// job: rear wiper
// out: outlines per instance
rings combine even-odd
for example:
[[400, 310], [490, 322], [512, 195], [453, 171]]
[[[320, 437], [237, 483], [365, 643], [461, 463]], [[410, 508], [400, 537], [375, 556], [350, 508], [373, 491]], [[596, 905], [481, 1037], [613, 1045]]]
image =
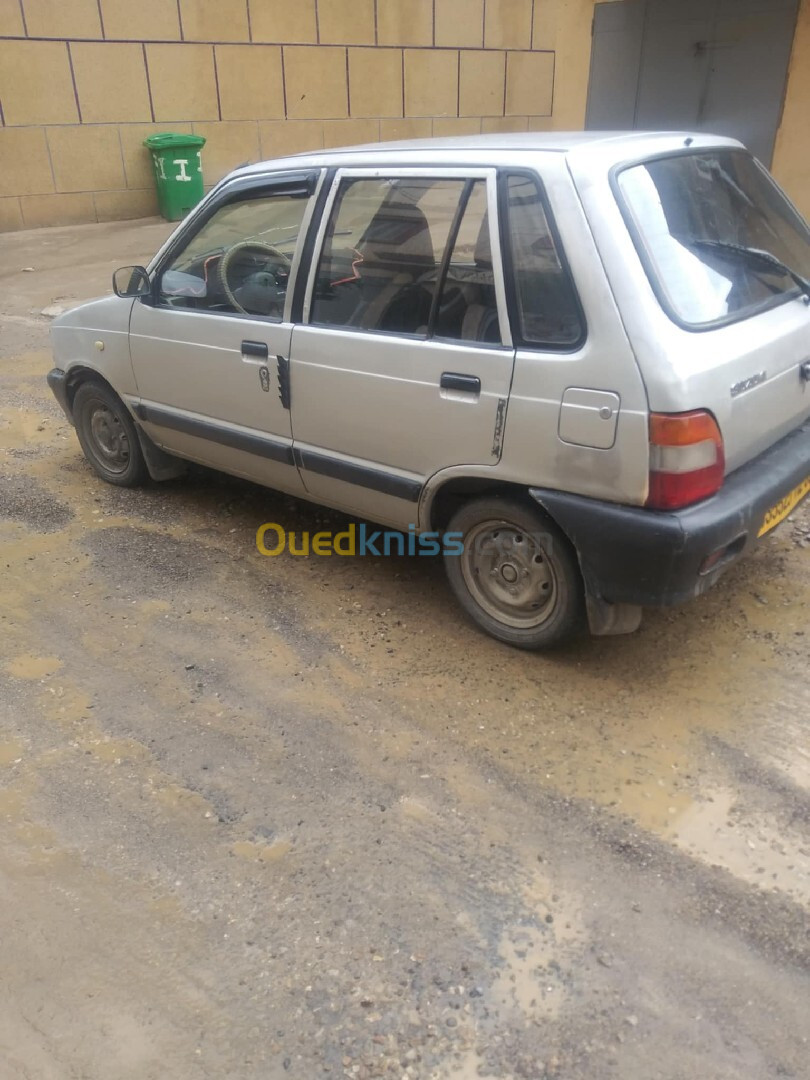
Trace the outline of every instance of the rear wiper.
[[802, 291], [805, 296], [810, 300], [810, 281], [769, 252], [761, 249], [726, 241], [707, 239], [692, 239], [691, 244], [696, 247], [706, 248], [735, 254], [755, 268], [758, 266], [764, 270], [777, 271], [791, 278]]

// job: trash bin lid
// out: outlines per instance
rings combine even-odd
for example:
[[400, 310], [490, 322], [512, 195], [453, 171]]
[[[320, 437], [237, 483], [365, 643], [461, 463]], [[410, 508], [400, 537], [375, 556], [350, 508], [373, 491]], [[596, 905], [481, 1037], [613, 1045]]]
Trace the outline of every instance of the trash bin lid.
[[188, 147], [198, 149], [204, 146], [206, 142], [205, 137], [191, 134], [159, 133], [147, 137], [142, 144], [152, 150], [158, 150], [171, 148]]

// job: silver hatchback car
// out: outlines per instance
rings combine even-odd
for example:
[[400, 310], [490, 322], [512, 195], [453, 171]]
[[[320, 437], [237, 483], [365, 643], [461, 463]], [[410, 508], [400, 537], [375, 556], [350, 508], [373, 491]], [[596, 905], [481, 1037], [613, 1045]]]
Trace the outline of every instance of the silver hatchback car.
[[810, 231], [767, 172], [737, 141], [702, 134], [517, 134], [390, 144], [308, 154], [238, 169], [214, 188], [146, 267], [126, 267], [114, 276], [115, 295], [82, 305], [53, 323], [54, 368], [47, 380], [74, 425], [87, 459], [103, 479], [122, 486], [178, 475], [187, 459], [422, 537], [456, 538], [443, 547], [450, 585], [464, 609], [485, 631], [512, 645], [533, 649], [559, 643], [588, 625], [596, 635], [634, 630], [644, 606], [676, 604], [702, 593], [810, 493]]

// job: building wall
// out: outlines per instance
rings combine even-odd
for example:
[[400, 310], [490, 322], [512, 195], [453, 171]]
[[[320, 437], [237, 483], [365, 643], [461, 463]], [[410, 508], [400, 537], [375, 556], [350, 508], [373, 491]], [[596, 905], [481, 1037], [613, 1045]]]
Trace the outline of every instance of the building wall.
[[208, 139], [203, 158], [206, 181], [212, 183], [238, 164], [313, 148], [386, 139], [581, 126], [585, 98], [591, 0], [241, 0], [0, 0], [0, 229], [137, 217], [157, 212], [150, 160], [141, 143], [149, 133], [168, 130], [199, 133]]
[[[209, 185], [240, 163], [314, 148], [387, 139], [502, 131], [582, 128], [587, 94], [593, 0], [0, 0], [0, 230], [147, 216], [157, 211], [150, 157], [141, 144], [148, 134], [167, 130], [202, 134], [208, 141], [202, 157]], [[810, 0], [803, 0], [801, 29], [794, 52], [784, 124], [777, 146], [775, 170], [807, 213], [810, 208], [810, 145], [804, 113], [810, 90]]]
[[802, 0], [799, 13], [790, 62], [782, 120], [777, 136], [772, 171], [779, 182], [792, 197], [803, 214], [810, 222], [810, 0]]

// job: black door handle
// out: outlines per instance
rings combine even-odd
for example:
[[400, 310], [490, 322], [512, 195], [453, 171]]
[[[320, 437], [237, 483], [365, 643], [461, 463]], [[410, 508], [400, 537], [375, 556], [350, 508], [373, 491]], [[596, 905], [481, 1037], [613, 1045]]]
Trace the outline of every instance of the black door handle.
[[246, 340], [241, 343], [242, 355], [265, 359], [269, 357], [269, 352], [267, 344], [260, 342]]
[[809, 360], [802, 363], [800, 367], [800, 375], [803, 381], [810, 382], [810, 360]]
[[479, 377], [466, 374], [461, 374], [449, 372], [445, 372], [441, 374], [440, 385], [442, 389], [454, 390], [463, 392], [479, 394], [481, 389], [481, 382]]

